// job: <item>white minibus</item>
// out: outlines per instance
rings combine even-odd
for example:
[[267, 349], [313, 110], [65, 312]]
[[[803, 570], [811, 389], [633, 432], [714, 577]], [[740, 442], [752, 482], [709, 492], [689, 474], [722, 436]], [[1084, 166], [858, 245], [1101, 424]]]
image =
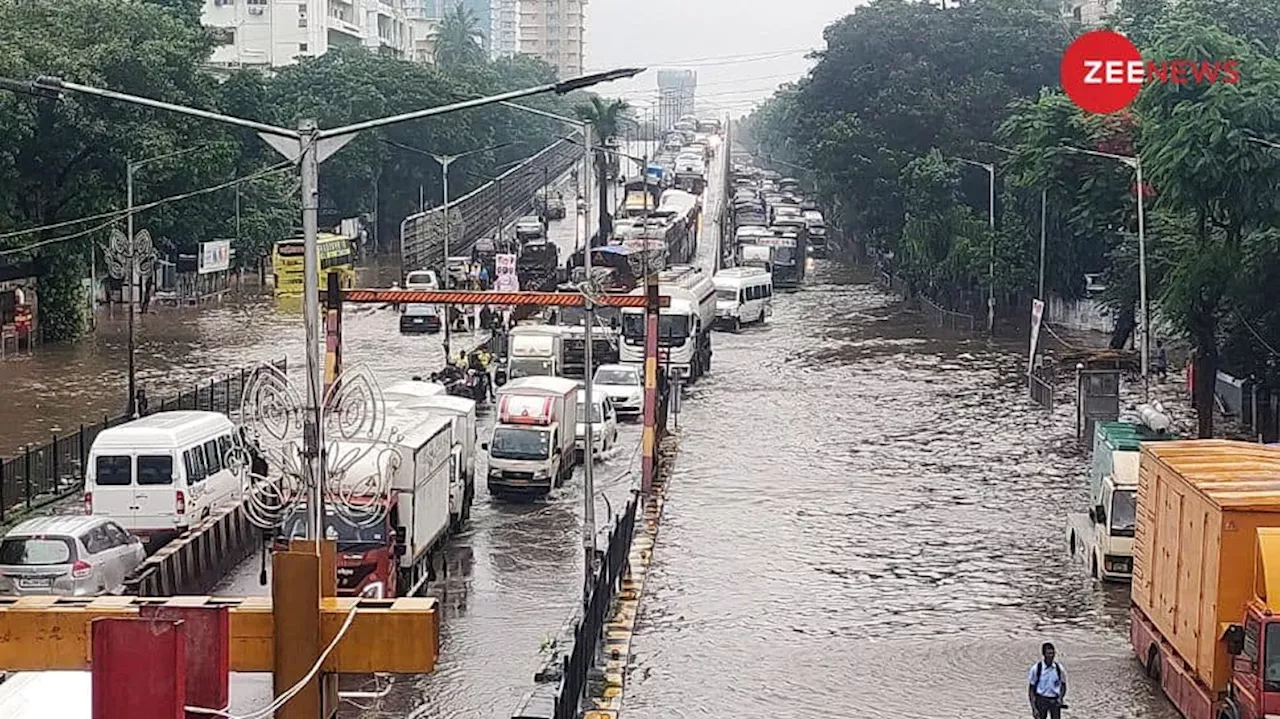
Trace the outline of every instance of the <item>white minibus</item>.
[[718, 325], [737, 331], [745, 324], [765, 321], [771, 314], [771, 300], [773, 292], [772, 276], [770, 272], [760, 267], [736, 267], [723, 269], [713, 277], [716, 293], [716, 320]]

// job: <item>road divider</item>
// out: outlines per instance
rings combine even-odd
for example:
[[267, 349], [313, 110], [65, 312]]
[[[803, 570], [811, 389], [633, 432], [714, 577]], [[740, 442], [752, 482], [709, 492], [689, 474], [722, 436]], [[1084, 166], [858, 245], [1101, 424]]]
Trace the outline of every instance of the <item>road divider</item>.
[[162, 597], [184, 595], [203, 595], [209, 593], [226, 574], [262, 546], [263, 539], [262, 530], [252, 524], [242, 504], [213, 514], [199, 525], [190, 529], [146, 559], [125, 583], [127, 593], [145, 597]]

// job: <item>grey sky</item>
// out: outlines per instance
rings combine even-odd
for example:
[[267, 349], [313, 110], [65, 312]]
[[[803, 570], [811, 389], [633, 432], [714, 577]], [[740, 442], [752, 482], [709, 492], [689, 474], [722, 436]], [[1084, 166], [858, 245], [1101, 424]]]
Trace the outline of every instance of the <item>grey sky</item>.
[[[619, 0], [591, 0], [587, 6], [587, 63], [589, 69], [639, 65], [651, 68], [686, 68], [697, 71], [699, 110], [719, 109], [737, 116], [749, 110], [751, 102], [766, 98], [780, 84], [802, 77], [812, 63], [804, 57], [807, 51], [823, 47], [822, 32], [829, 23], [849, 13], [860, 3], [853, 0], [644, 0], [638, 4]], [[650, 71], [633, 80], [613, 83], [599, 87], [601, 94], [626, 97], [640, 106], [656, 99], [656, 74]]]

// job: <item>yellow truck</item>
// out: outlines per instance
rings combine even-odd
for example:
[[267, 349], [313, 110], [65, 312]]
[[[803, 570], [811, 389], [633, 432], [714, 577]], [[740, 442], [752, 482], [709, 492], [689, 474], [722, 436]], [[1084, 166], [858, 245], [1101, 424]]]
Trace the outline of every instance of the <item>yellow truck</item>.
[[1280, 448], [1223, 439], [1142, 443], [1133, 554], [1130, 639], [1137, 658], [1186, 719], [1258, 719], [1280, 715], [1280, 617], [1275, 613], [1280, 607]]

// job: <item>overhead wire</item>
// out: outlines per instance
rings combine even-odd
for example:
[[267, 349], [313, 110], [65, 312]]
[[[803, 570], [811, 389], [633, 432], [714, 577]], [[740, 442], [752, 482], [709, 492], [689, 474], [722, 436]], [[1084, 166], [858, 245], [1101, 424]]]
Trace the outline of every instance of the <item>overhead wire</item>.
[[140, 205], [136, 205], [131, 209], [117, 210], [32, 228], [7, 232], [0, 235], [0, 240], [47, 231], [98, 220], [106, 220], [89, 229], [16, 247], [0, 250], [0, 257], [28, 251], [49, 245], [67, 241], [104, 229], [124, 217], [167, 204], [218, 191], [240, 184], [257, 180], [292, 168], [293, 161], [285, 161], [268, 167], [258, 172], [215, 185], [167, 197]]

